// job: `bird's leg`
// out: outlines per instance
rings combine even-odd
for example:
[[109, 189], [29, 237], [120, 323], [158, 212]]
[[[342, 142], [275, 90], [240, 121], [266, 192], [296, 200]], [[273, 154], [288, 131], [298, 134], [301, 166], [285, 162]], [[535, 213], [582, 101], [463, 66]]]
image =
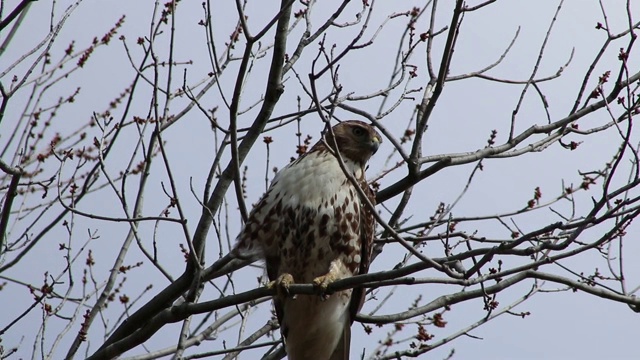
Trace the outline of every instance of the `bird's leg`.
[[340, 274], [344, 272], [342, 272], [339, 265], [337, 261], [333, 261], [329, 267], [329, 271], [325, 274], [317, 277], [313, 280], [313, 285], [319, 288], [321, 295], [325, 298], [329, 297], [325, 294], [327, 289], [330, 284], [342, 278]]
[[292, 275], [288, 273], [283, 273], [274, 280], [267, 284], [267, 287], [271, 289], [275, 287], [278, 297], [283, 298], [289, 296], [289, 289], [290, 285], [295, 283]]
[[320, 289], [321, 293], [325, 293], [329, 285], [339, 279], [336, 275], [331, 273], [332, 272], [328, 272], [327, 274], [317, 277], [313, 280], [313, 284]]

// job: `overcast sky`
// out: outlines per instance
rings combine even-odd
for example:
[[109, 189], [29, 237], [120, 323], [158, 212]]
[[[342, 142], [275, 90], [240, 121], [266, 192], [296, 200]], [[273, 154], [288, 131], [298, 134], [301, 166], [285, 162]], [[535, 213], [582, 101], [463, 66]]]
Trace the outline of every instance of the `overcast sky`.
[[[455, 341], [423, 356], [439, 360], [455, 349], [455, 359], [630, 359], [639, 357], [636, 345], [640, 318], [626, 306], [579, 293], [551, 292], [538, 294], [513, 310], [532, 313], [526, 319], [505, 314]], [[486, 161], [469, 190], [453, 211], [454, 216], [489, 215], [526, 205], [535, 187], [540, 187], [547, 201], [561, 192], [565, 185], [582, 181], [578, 172], [600, 169], [612, 158], [620, 139], [614, 129], [591, 137], [574, 138], [584, 142], [573, 152], [555, 144], [543, 152], [515, 158]], [[518, 38], [505, 60], [488, 74], [497, 77], [525, 81], [530, 75], [559, 1], [502, 1], [465, 17], [449, 75], [458, 75], [478, 70], [496, 61], [518, 30]], [[448, 83], [433, 115], [423, 145], [425, 155], [472, 151], [484, 147], [491, 130], [498, 130], [498, 142], [507, 139], [512, 112], [523, 87], [475, 79]], [[548, 100], [551, 119], [563, 118], [570, 110], [586, 70], [605, 39], [605, 33], [594, 28], [603, 18], [599, 3], [593, 0], [567, 0], [560, 11], [537, 74], [541, 77], [553, 75], [574, 56], [560, 78], [539, 85]], [[44, 101], [51, 103], [82, 87], [74, 105], [61, 111], [55, 124], [56, 130], [65, 133], [87, 122], [93, 112], [101, 112], [128, 85], [135, 74], [122, 44], [115, 38], [110, 46], [98, 48], [88, 66], [57, 85]], [[136, 38], [147, 35], [153, 1], [84, 1], [68, 19], [51, 53], [59, 57], [72, 39], [78, 49], [87, 46], [96, 35], [99, 39], [124, 13], [126, 20], [119, 34], [125, 35], [135, 63], [139, 62], [143, 51], [135, 45]], [[200, 196], [215, 149], [208, 121], [194, 110], [165, 134], [169, 156], [192, 232], [201, 210], [190, 189], [190, 181]], [[367, 94], [387, 85], [398, 39], [407, 21], [390, 21], [371, 47], [350, 54], [341, 66], [340, 79], [346, 93]], [[178, 71], [173, 88], [181, 86], [186, 67], [187, 83], [195, 84], [211, 70], [203, 30], [197, 23], [203, 16], [200, 1], [182, 1], [178, 10], [175, 55], [176, 62], [194, 62]], [[461, 192], [473, 166], [463, 166], [442, 171], [418, 185], [408, 211], [418, 219], [430, 216], [440, 202], [451, 204]], [[68, 236], [59, 224], [45, 241], [22, 264], [1, 275], [40, 285], [45, 270], [59, 273], [65, 266], [56, 249]], [[86, 240], [88, 230], [97, 230], [101, 238], [90, 243], [96, 259], [95, 272], [106, 274], [129, 226], [76, 218], [77, 244]], [[51, 3], [33, 2], [27, 18], [0, 63], [2, 71], [46, 36], [48, 32]], [[423, 303], [460, 289], [442, 286], [418, 287], [404, 286], [377, 314], [400, 312], [421, 294]], [[449, 325], [443, 329], [428, 328], [440, 339], [483, 318], [481, 299], [457, 305], [444, 316]], [[182, 272], [185, 265], [177, 247], [183, 236], [177, 226], [160, 226], [160, 259], [174, 277]], [[27, 331], [40, 321], [37, 310], [1, 338], [5, 349], [20, 345], [19, 358], [27, 358], [31, 355], [34, 331]], [[246, 162], [248, 169], [247, 204], [255, 203], [264, 190], [264, 145], [259, 143]], [[25, 289], [11, 283], [0, 293], [0, 324], [5, 324], [30, 303], [31, 296]], [[214, 1], [214, 27], [220, 48], [235, 26], [237, 16], [232, 2]], [[289, 129], [273, 133], [270, 166], [283, 167], [294, 154], [296, 140]], [[133, 295], [152, 282], [151, 296], [167, 284], [152, 267], [138, 273], [132, 272], [122, 290]], [[258, 61], [253, 68], [241, 108], [248, 107], [262, 97], [268, 61]], [[530, 92], [519, 115], [517, 131], [547, 121], [539, 98]], [[279, 1], [248, 1], [249, 27], [257, 30], [275, 14]], [[368, 337], [356, 322], [351, 354], [370, 353], [389, 328], [377, 329]], [[152, 177], [144, 211], [150, 216], [157, 216], [167, 203], [162, 191], [163, 175]], [[114, 195], [105, 191], [89, 203], [82, 204], [83, 210], [109, 216], [122, 216]], [[297, 109], [296, 96], [304, 94], [293, 73], [285, 80], [286, 91], [274, 113], [275, 117]], [[369, 34], [390, 14], [419, 5], [420, 1], [379, 1]], [[384, 120], [384, 125], [401, 136], [417, 102], [407, 101]], [[627, 20], [623, 1], [605, 1], [605, 7], [613, 32], [624, 31]], [[389, 269], [403, 258], [404, 248], [389, 245], [372, 266], [371, 271]], [[640, 244], [627, 242], [627, 279], [632, 289], [640, 283], [640, 266], [632, 256], [640, 251]], [[563, 265], [588, 273], [607, 264], [594, 254], [568, 260]], [[148, 341], [148, 349], [158, 349], [175, 343], [179, 327], [174, 326], [161, 331]], [[517, 220], [520, 227], [530, 230], [558, 219], [550, 210]], [[236, 290], [255, 288], [261, 269], [243, 269], [236, 281]], [[497, 298], [502, 306], [523, 297], [532, 283], [512, 287]], [[618, 69], [617, 52], [623, 42], [606, 53], [595, 73]], [[370, 163], [369, 174], [379, 174], [392, 147], [387, 142]], [[23, 108], [18, 105], [9, 108], [0, 127], [0, 143], [4, 144], [7, 130]], [[457, 229], [472, 232], [476, 229], [503, 239], [509, 236], [497, 222], [485, 222], [482, 227]], [[422, 52], [410, 61], [419, 68], [413, 86], [418, 88], [428, 81]], [[148, 88], [133, 105], [132, 115], [145, 116], [150, 98]], [[108, 163], [113, 174], [127, 161], [136, 136], [131, 132], [131, 146], [122, 146], [122, 158]], [[209, 107], [219, 106], [221, 122], [229, 117], [216, 91], [201, 100]], [[270, 306], [265, 304], [250, 321], [248, 329], [256, 329], [268, 319]], [[436, 29], [449, 25], [451, 9], [447, 1], [442, 2]], [[220, 78], [222, 89], [229, 96], [236, 76], [233, 69]], [[297, 65], [301, 75], [307, 76], [316, 45]], [[320, 126], [318, 119], [304, 123], [303, 133], [318, 138]], [[604, 112], [585, 119], [585, 128], [609, 121]], [[329, 34], [327, 41], [342, 46], [351, 39], [336, 31]], [[319, 19], [334, 10], [333, 0], [330, 7], [318, 4], [314, 15]], [[140, 225], [146, 242], [151, 245], [152, 223]], [[210, 351], [220, 342], [206, 342], [188, 352]], [[346, 22], [361, 6], [357, 0], [339, 21]], [[357, 105], [375, 114], [380, 100], [376, 100]], [[65, 339], [52, 357], [61, 359], [70, 344]], [[230, 218], [230, 235], [240, 230], [240, 217]], [[56, 17], [73, 2], [60, 0], [56, 2]], [[441, 247], [425, 248], [427, 256], [443, 256]], [[141, 259], [140, 252], [132, 251], [126, 262], [132, 264]], [[242, 119], [242, 126], [250, 125], [255, 109]], [[417, 34], [427, 30], [425, 18], [418, 23]], [[587, 195], [576, 203], [585, 208], [591, 204]], [[208, 247], [209, 260], [217, 256], [217, 247]], [[391, 184], [400, 174], [384, 179], [381, 187]], [[362, 312], [371, 311], [378, 302], [368, 302]], [[640, 67], [636, 51], [629, 65]], [[234, 331], [222, 337], [235, 344]], [[570, 204], [560, 202], [556, 208], [565, 212]], [[176, 111], [187, 101], [181, 98], [174, 103]], [[4, 12], [14, 7], [17, 1], [7, 1]], [[144, 349], [136, 348], [127, 355], [144, 354]], [[91, 339], [92, 350], [100, 341], [99, 335]], [[300, 36], [295, 32], [290, 39], [291, 47]], [[640, 14], [640, 3], [632, 2], [636, 14]], [[342, 118], [354, 117], [346, 112], [336, 112]], [[209, 289], [202, 299], [217, 294]], [[441, 49], [445, 36], [434, 44]], [[637, 224], [627, 231], [639, 233]], [[0, 80], [9, 83], [11, 73]], [[427, 271], [419, 276], [438, 276]], [[546, 290], [559, 288], [549, 283]], [[14, 72], [26, 71], [21, 65]]]

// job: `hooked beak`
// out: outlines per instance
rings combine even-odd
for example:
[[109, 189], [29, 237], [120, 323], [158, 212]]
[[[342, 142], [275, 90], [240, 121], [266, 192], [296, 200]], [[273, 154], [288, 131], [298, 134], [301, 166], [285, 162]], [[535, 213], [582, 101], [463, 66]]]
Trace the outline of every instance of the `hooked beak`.
[[381, 140], [378, 136], [373, 136], [373, 137], [370, 144], [371, 148], [372, 154], [375, 154], [380, 146]]

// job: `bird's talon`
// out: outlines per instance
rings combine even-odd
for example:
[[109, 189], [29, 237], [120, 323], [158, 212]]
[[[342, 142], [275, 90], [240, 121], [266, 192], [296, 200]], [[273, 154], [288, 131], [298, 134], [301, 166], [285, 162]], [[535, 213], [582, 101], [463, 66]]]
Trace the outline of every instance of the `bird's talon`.
[[326, 300], [329, 296], [329, 294], [326, 294], [329, 285], [335, 281], [335, 277], [330, 274], [325, 274], [327, 275], [320, 276], [314, 279], [313, 282], [314, 286], [318, 288], [320, 293], [321, 297]]
[[267, 288], [271, 289], [275, 288], [278, 297], [286, 297], [290, 295], [289, 289], [290, 285], [295, 283], [292, 274], [285, 273], [280, 275], [277, 279], [267, 284]]

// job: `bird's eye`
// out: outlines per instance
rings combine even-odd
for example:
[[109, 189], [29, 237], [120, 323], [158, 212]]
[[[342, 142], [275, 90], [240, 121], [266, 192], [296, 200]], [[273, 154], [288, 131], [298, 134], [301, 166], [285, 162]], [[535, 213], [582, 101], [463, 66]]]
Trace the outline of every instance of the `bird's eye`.
[[352, 131], [355, 136], [357, 137], [361, 137], [365, 135], [365, 130], [363, 128], [359, 127], [354, 127]]

